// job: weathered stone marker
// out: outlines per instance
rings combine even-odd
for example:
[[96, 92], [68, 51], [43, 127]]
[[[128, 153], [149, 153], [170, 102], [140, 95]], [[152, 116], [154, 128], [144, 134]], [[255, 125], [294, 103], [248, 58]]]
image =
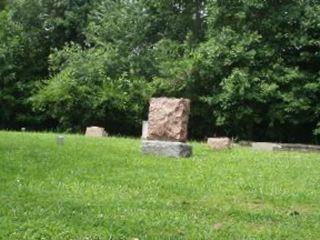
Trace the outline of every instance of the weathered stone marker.
[[152, 140], [177, 141], [184, 142], [187, 140], [187, 132], [188, 122], [190, 110], [190, 100], [186, 99], [164, 98], [152, 98], [150, 102], [149, 114], [148, 125], [148, 134], [147, 139]]
[[64, 137], [61, 135], [60, 135], [56, 137], [56, 141], [57, 145], [63, 145], [64, 143]]
[[226, 137], [222, 137], [224, 138], [208, 138], [207, 143], [209, 146], [211, 148], [216, 150], [227, 149], [231, 148], [231, 139]]
[[148, 133], [148, 121], [143, 121], [142, 124], [142, 134], [141, 138], [143, 139], [147, 139]]
[[175, 157], [188, 157], [192, 155], [192, 147], [185, 143], [187, 139], [187, 132], [190, 109], [190, 100], [186, 99], [168, 98], [163, 97], [161, 98], [151, 98], [150, 103], [148, 121], [147, 140], [143, 140], [141, 149], [144, 154], [154, 154]]
[[87, 127], [86, 130], [85, 136], [94, 137], [106, 137], [108, 135], [105, 130], [106, 129], [99, 127], [93, 126], [91, 127]]
[[272, 151], [274, 150], [281, 149], [281, 145], [276, 143], [264, 142], [253, 142], [252, 144], [252, 148], [256, 150]]

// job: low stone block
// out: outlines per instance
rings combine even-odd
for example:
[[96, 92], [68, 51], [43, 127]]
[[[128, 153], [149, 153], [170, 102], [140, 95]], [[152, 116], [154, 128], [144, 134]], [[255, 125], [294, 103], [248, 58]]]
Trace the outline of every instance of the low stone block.
[[239, 146], [246, 147], [252, 147], [252, 142], [251, 141], [247, 141], [243, 140], [238, 142]]
[[94, 137], [106, 137], [107, 135], [107, 134], [104, 128], [100, 127], [93, 126], [91, 127], [87, 127], [86, 130], [85, 136]]
[[148, 133], [148, 121], [143, 121], [142, 124], [142, 134], [141, 138], [143, 139], [147, 139]]
[[228, 149], [231, 148], [231, 139], [226, 137], [222, 137], [224, 138], [208, 138], [207, 143], [208, 144], [210, 148], [218, 150], [224, 149]]
[[185, 157], [183, 158], [190, 157], [192, 154], [192, 147], [186, 143], [178, 142], [159, 141], [155, 140], [143, 140], [142, 143], [141, 149], [142, 153], [147, 154], [161, 155], [163, 156], [180, 158], [181, 157]]
[[252, 148], [256, 150], [275, 151], [304, 151], [302, 152], [320, 151], [320, 145], [314, 145], [298, 144], [286, 143], [282, 143], [262, 142], [253, 142], [252, 144]]
[[305, 152], [320, 151], [320, 145], [314, 145], [298, 144], [282, 143], [284, 144], [279, 144], [280, 146], [280, 148], [277, 148], [273, 150], [291, 151], [301, 151]]
[[257, 150], [271, 151], [281, 149], [281, 145], [276, 143], [264, 142], [252, 142], [252, 148], [256, 150]]

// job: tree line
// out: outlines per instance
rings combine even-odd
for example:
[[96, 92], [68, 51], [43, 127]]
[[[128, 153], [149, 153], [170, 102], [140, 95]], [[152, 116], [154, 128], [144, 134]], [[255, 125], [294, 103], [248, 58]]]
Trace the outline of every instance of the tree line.
[[25, 126], [29, 129], [79, 132], [89, 125], [103, 126], [112, 134], [139, 135], [141, 131], [141, 121], [147, 117], [148, 101], [153, 96], [185, 97], [192, 100], [192, 109], [190, 120], [190, 137], [198, 139], [213, 136], [228, 136], [240, 139], [291, 142], [320, 142], [320, 4], [318, 0], [165, 0], [158, 1], [146, 0], [18, 0], [0, 1], [0, 129], [18, 129]]

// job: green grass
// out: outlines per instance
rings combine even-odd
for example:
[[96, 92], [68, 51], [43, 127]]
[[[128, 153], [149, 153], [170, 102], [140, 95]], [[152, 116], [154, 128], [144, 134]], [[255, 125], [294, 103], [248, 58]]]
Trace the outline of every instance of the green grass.
[[94, 239], [320, 239], [320, 153], [274, 152], [260, 152], [245, 148], [235, 148], [229, 151], [211, 151], [203, 144], [193, 142], [194, 156], [189, 159], [176, 159], [142, 155], [139, 150], [140, 140], [120, 138], [95, 139], [74, 135], [65, 135], [65, 145], [56, 146], [54, 134], [0, 132], [0, 239], [79, 239], [83, 240]]

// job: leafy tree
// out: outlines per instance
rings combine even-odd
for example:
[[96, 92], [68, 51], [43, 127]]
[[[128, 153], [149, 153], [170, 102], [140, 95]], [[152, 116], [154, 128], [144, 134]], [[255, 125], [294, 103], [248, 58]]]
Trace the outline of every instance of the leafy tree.
[[196, 64], [200, 78], [197, 83], [203, 93], [201, 98], [211, 109], [216, 126], [221, 126], [219, 130], [228, 129], [230, 135], [253, 139], [264, 139], [284, 141], [311, 141], [312, 130], [317, 133], [316, 126], [319, 121], [319, 67], [320, 34], [319, 27], [320, 20], [319, 16], [320, 4], [316, 1], [244, 1], [217, 1], [212, 3], [209, 8], [208, 21], [208, 41], [201, 45], [197, 53]]
[[35, 95], [31, 99], [36, 109], [46, 112], [53, 118], [58, 120], [61, 128], [73, 131], [75, 130], [80, 131], [89, 125], [97, 125], [108, 126], [108, 131], [112, 133], [134, 133], [140, 125], [144, 108], [150, 96], [150, 90], [147, 83], [140, 79], [128, 79], [125, 74], [120, 75], [111, 79], [108, 74], [116, 67], [114, 64], [117, 57], [117, 52], [112, 50], [97, 49], [83, 50], [78, 45], [72, 45], [51, 55], [50, 60], [52, 64], [51, 68], [54, 73], [59, 65], [59, 72], [41, 85], [40, 91]]
[[86, 16], [89, 11], [91, 4], [89, 0], [85, 1], [81, 0], [77, 1], [53, 0], [16, 0], [8, 2], [8, 10], [1, 14], [0, 27], [0, 36], [1, 40], [0, 45], [0, 70], [1, 94], [3, 99], [1, 102], [2, 113], [0, 126], [7, 128], [17, 128], [22, 126], [26, 126], [34, 128], [41, 126], [43, 128], [51, 126], [52, 122], [45, 122], [42, 116], [34, 114], [28, 99], [33, 93], [34, 87], [40, 79], [48, 77], [48, 57], [52, 48], [59, 48], [63, 47], [65, 43], [72, 40], [84, 43], [83, 29], [86, 24]]
[[5, 8], [7, 4], [6, 0], [0, 0], [0, 11], [4, 9]]
[[29, 92], [32, 85], [30, 82], [23, 78], [24, 75], [23, 70], [28, 65], [20, 60], [25, 57], [27, 42], [23, 34], [21, 25], [18, 24], [13, 21], [10, 14], [6, 11], [2, 11], [0, 14], [0, 66], [0, 113], [1, 111], [0, 120], [0, 127], [4, 128], [14, 119], [12, 126], [14, 126], [20, 122], [26, 120], [32, 116], [25, 114], [25, 92]]
[[[85, 125], [98, 124], [105, 124], [111, 132], [117, 129], [122, 133], [136, 133], [146, 112], [147, 104], [151, 94], [156, 92], [157, 83], [153, 81], [161, 70], [163, 71], [170, 58], [163, 55], [162, 49], [168, 47], [166, 43], [178, 47], [180, 39], [171, 29], [171, 25], [163, 29], [159, 22], [166, 20], [162, 18], [154, 8], [157, 7], [159, 12], [162, 7], [168, 7], [164, 5], [155, 5], [151, 3], [146, 4], [142, 1], [105, 1], [96, 5], [90, 14], [89, 21], [85, 34], [87, 38], [85, 48], [77, 47], [75, 52], [75, 45], [68, 46], [52, 55], [50, 59], [51, 64], [50, 71], [52, 76], [45, 84], [40, 86], [40, 91], [32, 98], [35, 108], [46, 110], [50, 106], [50, 117], [58, 119], [61, 127], [66, 128], [82, 129]], [[170, 6], [171, 12], [177, 7], [172, 2]], [[118, 129], [119, 121], [126, 127]], [[164, 36], [169, 37], [175, 40], [166, 40]], [[91, 90], [97, 94], [92, 95]], [[186, 18], [182, 14], [181, 19]], [[79, 117], [86, 114], [86, 117]], [[155, 30], [155, 26], [160, 28]], [[184, 22], [180, 21], [178, 25]]]
[[[149, 96], [161, 96], [186, 97], [192, 99], [192, 110], [190, 122], [191, 137], [200, 138], [216, 134], [258, 140], [317, 142], [320, 134], [320, 85], [319, 61], [320, 45], [320, 3], [316, 0], [274, 0], [270, 1], [244, 0], [227, 1], [223, 0], [165, 0], [161, 1], [141, 0], [97, 0], [15, 0], [8, 3], [0, 18], [0, 75], [1, 91], [0, 96], [2, 112], [1, 127], [17, 127], [22, 124], [40, 125], [45, 128], [57, 127], [78, 131], [91, 124], [105, 125], [112, 133], [137, 134], [141, 120], [146, 116]], [[31, 103], [37, 113], [33, 115]]]

